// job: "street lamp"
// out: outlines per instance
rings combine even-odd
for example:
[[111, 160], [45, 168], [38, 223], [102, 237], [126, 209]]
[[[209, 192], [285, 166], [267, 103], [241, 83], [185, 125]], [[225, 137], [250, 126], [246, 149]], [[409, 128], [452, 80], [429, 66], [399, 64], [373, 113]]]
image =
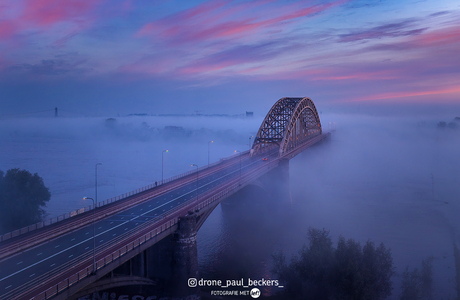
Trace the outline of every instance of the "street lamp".
[[83, 200], [89, 199], [93, 201], [93, 222], [92, 220], [93, 226], [93, 274], [97, 273], [96, 272], [96, 268], [95, 253], [95, 210], [96, 206], [95, 205], [95, 201], [93, 198], [85, 197], [84, 196]]
[[98, 202], [97, 201], [98, 196], [97, 189], [97, 167], [98, 165], [102, 165], [102, 163], [97, 163], [95, 166], [95, 200], [96, 206]]
[[210, 144], [214, 142], [213, 141], [209, 141], [208, 144], [208, 167], [210, 163]]
[[165, 151], [166, 153], [170, 150], [163, 150], [162, 153], [162, 179], [161, 183], [163, 184], [163, 180], [164, 176], [163, 178], [164, 172], [164, 155]]
[[196, 185], [196, 199], [197, 207], [196, 211], [198, 211], [198, 165], [194, 164], [191, 165], [192, 167], [196, 167], [197, 178]]

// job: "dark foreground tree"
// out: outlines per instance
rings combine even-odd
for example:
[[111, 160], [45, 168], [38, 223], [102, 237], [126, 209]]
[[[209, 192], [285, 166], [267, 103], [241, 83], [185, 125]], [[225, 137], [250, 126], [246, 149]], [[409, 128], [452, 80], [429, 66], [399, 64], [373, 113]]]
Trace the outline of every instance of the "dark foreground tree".
[[432, 268], [433, 256], [429, 256], [426, 260], [422, 260], [422, 264], [420, 272], [417, 267], [410, 273], [408, 266], [402, 274], [402, 291], [400, 296], [400, 300], [432, 300], [432, 281], [433, 273]]
[[288, 266], [285, 257], [282, 252], [274, 255], [274, 272], [285, 285], [285, 298], [296, 299], [316, 299], [320, 300], [333, 299], [355, 300], [364, 299], [384, 299], [391, 295], [391, 278], [394, 273], [393, 263], [390, 251], [382, 243], [379, 247], [375, 247], [374, 242], [368, 241], [363, 247], [352, 239], [346, 240], [342, 237], [339, 238], [337, 248], [334, 248], [328, 231], [310, 228], [308, 232], [309, 246], [304, 246], [301, 250], [298, 257], [294, 257]]
[[42, 220], [45, 215], [44, 207], [50, 199], [50, 193], [48, 189], [44, 184], [42, 178], [36, 173], [32, 175], [29, 171], [17, 169], [10, 169], [5, 174], [0, 170], [0, 231], [7, 232], [27, 226]]

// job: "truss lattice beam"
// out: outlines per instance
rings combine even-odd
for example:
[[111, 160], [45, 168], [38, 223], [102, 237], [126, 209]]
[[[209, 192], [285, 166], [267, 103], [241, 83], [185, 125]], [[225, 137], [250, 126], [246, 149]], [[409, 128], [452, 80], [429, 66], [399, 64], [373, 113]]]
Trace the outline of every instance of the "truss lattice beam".
[[266, 116], [259, 129], [257, 134], [251, 151], [253, 154], [263, 152], [274, 147], [279, 147], [279, 155], [282, 156], [285, 152], [294, 148], [298, 145], [313, 137], [322, 133], [321, 125], [318, 113], [314, 104], [310, 98], [305, 97], [303, 98], [282, 98], [275, 103]]

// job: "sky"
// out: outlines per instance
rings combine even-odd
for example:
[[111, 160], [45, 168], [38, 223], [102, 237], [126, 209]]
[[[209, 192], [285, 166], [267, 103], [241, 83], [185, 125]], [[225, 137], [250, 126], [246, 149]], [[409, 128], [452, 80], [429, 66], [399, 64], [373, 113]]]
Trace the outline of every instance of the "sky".
[[0, 115], [17, 114], [58, 108], [88, 115], [100, 116], [134, 113], [242, 113], [249, 110], [263, 116], [277, 100], [283, 97], [311, 97], [319, 110], [345, 110], [350, 107], [372, 107], [394, 111], [401, 107], [416, 110], [420, 107], [450, 107], [460, 105], [460, 2], [456, 0], [405, 0], [251, 1], [48, 0], [0, 0]]

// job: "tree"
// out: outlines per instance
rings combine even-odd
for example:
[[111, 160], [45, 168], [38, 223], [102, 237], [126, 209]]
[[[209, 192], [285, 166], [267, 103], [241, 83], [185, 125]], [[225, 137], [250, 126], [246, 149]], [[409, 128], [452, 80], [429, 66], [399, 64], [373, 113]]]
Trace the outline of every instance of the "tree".
[[393, 263], [390, 251], [382, 244], [377, 248], [373, 242], [369, 241], [362, 247], [359, 243], [351, 239], [347, 240], [343, 237], [339, 237], [337, 248], [334, 248], [328, 231], [311, 228], [308, 231], [309, 246], [304, 246], [299, 253], [299, 257], [293, 257], [289, 266], [282, 252], [273, 255], [274, 261], [274, 267], [273, 272], [278, 276], [280, 281], [285, 283], [285, 295], [291, 299], [351, 299], [355, 300], [364, 299], [384, 299], [391, 294], [391, 278], [394, 273]]
[[400, 296], [400, 300], [432, 300], [432, 279], [433, 273], [432, 268], [432, 264], [434, 257], [430, 255], [426, 260], [422, 260], [422, 266], [420, 272], [417, 267], [410, 273], [408, 266], [402, 274], [402, 291]]
[[44, 184], [43, 179], [36, 173], [32, 175], [29, 171], [16, 168], [8, 170], [5, 174], [0, 170], [0, 226], [4, 232], [8, 232], [14, 230], [42, 221], [46, 214], [43, 209], [50, 198], [50, 193], [48, 189]]

